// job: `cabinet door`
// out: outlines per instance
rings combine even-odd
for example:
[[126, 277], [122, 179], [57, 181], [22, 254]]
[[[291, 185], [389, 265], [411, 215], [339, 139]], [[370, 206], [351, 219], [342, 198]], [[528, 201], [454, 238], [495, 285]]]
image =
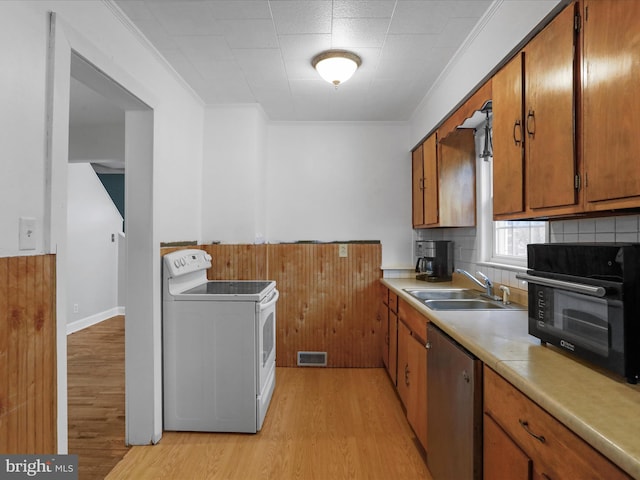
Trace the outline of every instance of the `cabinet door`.
[[427, 451], [427, 352], [425, 346], [415, 336], [410, 336], [407, 342], [407, 352], [409, 368], [408, 375], [408, 384], [409, 393], [406, 406], [407, 414], [407, 418], [423, 448]]
[[412, 202], [413, 224], [414, 227], [422, 226], [424, 223], [424, 216], [423, 183], [424, 179], [423, 166], [423, 146], [421, 145], [412, 152]]
[[483, 424], [483, 479], [531, 480], [532, 464], [531, 460], [489, 416], [485, 414]]
[[410, 330], [401, 320], [397, 325], [397, 367], [398, 371], [397, 384], [397, 388], [398, 394], [405, 408], [407, 408], [409, 396], [410, 379], [409, 378], [410, 372], [408, 343], [410, 339]]
[[519, 213], [524, 211], [524, 158], [523, 103], [523, 70], [522, 54], [518, 54], [493, 77], [493, 99], [492, 104], [493, 118], [493, 213], [497, 218], [501, 215]]
[[448, 135], [439, 145], [439, 155], [438, 159], [439, 173], [439, 227], [456, 227], [475, 226], [476, 213], [475, 202], [476, 196], [475, 183], [475, 144], [472, 129], [459, 129]]
[[575, 184], [576, 168], [574, 146], [574, 7], [570, 6], [566, 8], [525, 47], [525, 129], [527, 133], [527, 198], [532, 209], [566, 206], [575, 204], [577, 200]]
[[586, 0], [584, 4], [583, 39], [583, 152], [586, 173], [585, 182], [586, 201], [590, 202], [640, 196], [640, 164], [637, 159], [640, 148], [640, 136], [637, 131], [640, 120], [640, 90], [638, 82], [640, 75], [640, 9], [637, 0]]
[[423, 194], [423, 201], [424, 221], [425, 225], [436, 225], [439, 221], [439, 211], [438, 194], [439, 184], [437, 154], [437, 148], [436, 135], [432, 134], [423, 144], [423, 185], [424, 189]]
[[382, 358], [384, 366], [389, 370], [389, 347], [390, 343], [389, 326], [389, 310], [387, 306], [383, 304], [380, 311], [381, 319], [383, 340], [382, 351]]
[[389, 311], [389, 341], [388, 372], [394, 385], [397, 385], [397, 364], [398, 360], [397, 356], [398, 336], [397, 330], [398, 324], [397, 314], [393, 311]]

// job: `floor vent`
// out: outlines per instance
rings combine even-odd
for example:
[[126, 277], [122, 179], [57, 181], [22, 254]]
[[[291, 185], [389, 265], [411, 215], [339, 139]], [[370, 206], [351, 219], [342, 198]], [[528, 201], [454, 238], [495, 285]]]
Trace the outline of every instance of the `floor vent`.
[[327, 366], [327, 352], [319, 352], [299, 351], [297, 354], [297, 366]]

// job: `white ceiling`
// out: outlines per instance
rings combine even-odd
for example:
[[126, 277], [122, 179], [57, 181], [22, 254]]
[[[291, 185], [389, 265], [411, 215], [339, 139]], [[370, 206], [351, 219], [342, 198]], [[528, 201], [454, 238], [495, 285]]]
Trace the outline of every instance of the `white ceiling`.
[[[260, 103], [271, 120], [321, 121], [408, 121], [416, 107], [494, 0], [134, 0], [113, 0], [206, 104]], [[351, 79], [337, 89], [320, 78], [309, 63], [316, 54], [333, 47], [356, 52], [362, 59], [362, 66]]]

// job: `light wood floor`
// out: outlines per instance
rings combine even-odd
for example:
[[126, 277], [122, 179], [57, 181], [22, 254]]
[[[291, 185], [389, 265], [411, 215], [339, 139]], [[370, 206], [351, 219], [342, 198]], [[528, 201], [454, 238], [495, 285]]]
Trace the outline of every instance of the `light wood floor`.
[[124, 358], [124, 316], [118, 316], [67, 336], [68, 372], [68, 407], [69, 453], [79, 454], [79, 480], [102, 480], [124, 455], [129, 449], [125, 445], [125, 407], [124, 384], [125, 377]]
[[107, 480], [124, 479], [302, 479], [306, 480], [377, 479], [430, 480], [430, 476], [388, 377], [383, 369], [278, 368], [276, 389], [262, 429], [258, 434], [230, 434], [165, 432], [159, 445], [134, 447], [108, 476]]
[[378, 479], [427, 480], [431, 479], [415, 437], [407, 422], [399, 401], [384, 369], [278, 368], [275, 392], [261, 432], [257, 434], [232, 434], [164, 432], [161, 442], [154, 446], [134, 446], [128, 452], [124, 444], [124, 317], [117, 317], [68, 337], [69, 368], [69, 452], [79, 454], [80, 480], [107, 479], [168, 479], [172, 480], [219, 479], [251, 480], [255, 479], [302, 480]]

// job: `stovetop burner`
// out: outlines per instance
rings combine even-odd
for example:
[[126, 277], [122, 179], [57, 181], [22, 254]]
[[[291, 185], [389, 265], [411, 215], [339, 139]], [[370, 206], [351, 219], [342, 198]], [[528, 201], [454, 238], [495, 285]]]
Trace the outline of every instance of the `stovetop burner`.
[[272, 283], [269, 281], [208, 281], [208, 282], [188, 290], [181, 293], [186, 294], [220, 295], [252, 295], [259, 294]]

